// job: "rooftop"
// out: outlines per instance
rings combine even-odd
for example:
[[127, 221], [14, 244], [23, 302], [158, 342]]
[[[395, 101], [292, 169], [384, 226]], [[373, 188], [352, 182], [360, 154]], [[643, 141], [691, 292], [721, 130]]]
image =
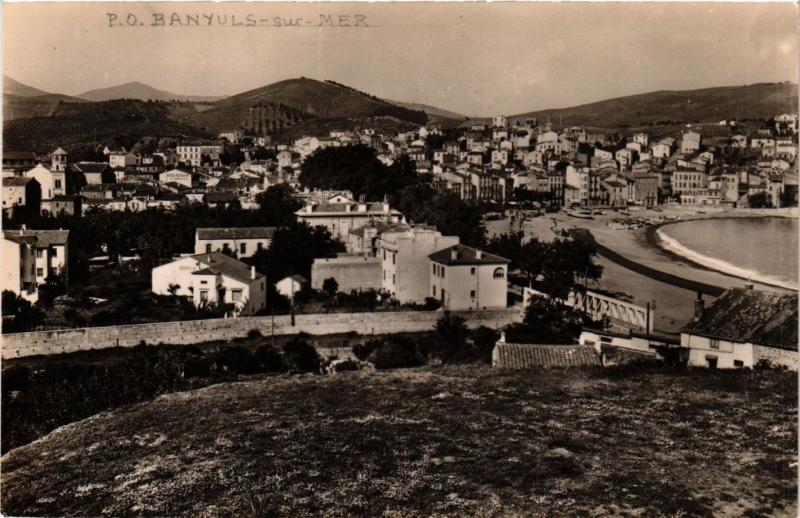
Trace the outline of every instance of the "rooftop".
[[5, 238], [16, 241], [23, 240], [30, 243], [30, 237], [35, 238], [35, 242], [38, 247], [45, 247], [59, 245], [63, 245], [67, 243], [69, 235], [69, 230], [42, 230], [21, 229], [17, 230], [3, 230]]
[[600, 357], [592, 346], [572, 345], [524, 344], [498, 342], [493, 352], [493, 366], [502, 368], [521, 369], [540, 367], [545, 367], [549, 368], [578, 367], [601, 365]]
[[[235, 279], [242, 282], [251, 282], [251, 267], [244, 263], [223, 253], [216, 252], [190, 256], [194, 259], [206, 267], [194, 272], [199, 274], [201, 272], [219, 274]], [[263, 274], [256, 272], [255, 277], [257, 279], [264, 278]]]
[[683, 332], [728, 340], [743, 343], [750, 343], [790, 350], [798, 350], [798, 300], [796, 294], [787, 294], [749, 289], [735, 288], [728, 290], [706, 309], [699, 321], [691, 323], [684, 328]]
[[509, 264], [509, 260], [496, 255], [481, 251], [477, 249], [461, 244], [457, 244], [429, 255], [430, 259], [438, 263], [448, 265], [494, 264]]
[[241, 227], [237, 228], [197, 228], [197, 238], [201, 240], [230, 239], [271, 239], [276, 229], [275, 227]]

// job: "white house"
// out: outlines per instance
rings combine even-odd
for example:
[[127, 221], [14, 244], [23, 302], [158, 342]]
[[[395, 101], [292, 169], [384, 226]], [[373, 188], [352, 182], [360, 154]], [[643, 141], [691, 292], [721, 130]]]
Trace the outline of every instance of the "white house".
[[193, 176], [192, 173], [178, 168], [175, 168], [161, 173], [158, 178], [160, 183], [163, 184], [173, 183], [190, 188], [192, 187], [192, 180]]
[[[24, 227], [17, 230], [4, 230], [2, 256], [5, 266], [2, 270], [2, 290], [9, 290], [29, 298], [35, 293], [39, 285], [44, 283], [50, 275], [63, 274], [65, 286], [68, 281], [67, 275], [69, 230], [31, 230]], [[7, 266], [18, 263], [18, 268]]]
[[298, 291], [302, 290], [304, 286], [308, 284], [308, 280], [304, 277], [300, 275], [292, 275], [284, 278], [276, 283], [276, 288], [277, 292], [283, 295], [291, 300]]
[[199, 166], [209, 162], [213, 167], [219, 165], [220, 154], [222, 153], [222, 146], [220, 142], [216, 141], [202, 141], [195, 141], [178, 144], [176, 151], [180, 161], [193, 166]]
[[266, 307], [266, 277], [251, 267], [222, 253], [211, 253], [184, 257], [152, 269], [152, 292], [162, 295], [173, 295], [191, 298], [197, 307], [207, 304], [232, 304], [236, 315], [252, 315]]
[[333, 237], [344, 243], [348, 242], [350, 230], [358, 228], [375, 221], [381, 221], [389, 223], [399, 222], [402, 215], [399, 211], [391, 208], [388, 202], [375, 202], [361, 203], [346, 202], [342, 203], [318, 204], [309, 203], [295, 213], [298, 220], [305, 222], [312, 226], [323, 226], [329, 230]]
[[239, 228], [197, 228], [195, 239], [195, 254], [199, 254], [226, 251], [235, 252], [238, 258], [251, 257], [258, 251], [269, 248], [275, 231], [275, 227], [241, 227]]
[[430, 272], [431, 296], [440, 301], [446, 310], [465, 310], [499, 308], [505, 308], [507, 304], [507, 271], [510, 260], [463, 245], [459, 244], [444, 249], [429, 255], [431, 267]]
[[708, 308], [704, 308], [702, 297], [698, 297], [695, 306], [695, 319], [681, 331], [681, 346], [689, 349], [688, 366], [715, 368], [752, 368], [762, 360], [795, 371], [798, 367], [798, 304], [797, 295], [755, 290], [749, 287], [729, 289]]
[[388, 230], [381, 234], [378, 255], [382, 260], [381, 287], [401, 303], [421, 303], [431, 295], [429, 254], [459, 244], [458, 236], [444, 236], [433, 227], [422, 226], [404, 229]]

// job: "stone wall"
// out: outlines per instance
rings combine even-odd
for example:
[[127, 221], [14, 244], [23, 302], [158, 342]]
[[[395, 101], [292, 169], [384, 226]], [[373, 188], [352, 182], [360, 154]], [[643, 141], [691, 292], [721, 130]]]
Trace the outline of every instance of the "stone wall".
[[[247, 317], [88, 328], [7, 334], [2, 336], [2, 358], [6, 359], [37, 355], [45, 355], [114, 347], [132, 347], [143, 341], [150, 345], [160, 343], [185, 345], [217, 340], [226, 340], [245, 336], [251, 329], [256, 329], [266, 336], [292, 335], [302, 332], [314, 335], [354, 332], [367, 335], [427, 331], [432, 329], [443, 312], [406, 311], [402, 312], [304, 314], [295, 316], [295, 326], [291, 325], [291, 317], [287, 315], [272, 317]], [[469, 327], [485, 326], [496, 329], [520, 320], [519, 309], [500, 309], [452, 313], [465, 318]]]
[[797, 351], [786, 350], [777, 348], [753, 345], [753, 364], [756, 365], [761, 360], [767, 360], [772, 364], [778, 366], [783, 366], [792, 371], [798, 371], [798, 362], [800, 357]]
[[338, 285], [338, 291], [348, 293], [352, 291], [373, 289], [377, 291], [381, 289], [381, 258], [363, 256], [363, 255], [340, 254], [335, 258], [319, 258], [314, 260], [311, 273], [311, 287], [321, 291], [325, 279], [334, 278]]

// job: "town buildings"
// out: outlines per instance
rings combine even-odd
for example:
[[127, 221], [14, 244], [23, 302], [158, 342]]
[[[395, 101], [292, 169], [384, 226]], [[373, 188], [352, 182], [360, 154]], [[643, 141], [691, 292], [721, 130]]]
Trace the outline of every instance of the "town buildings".
[[343, 242], [348, 242], [350, 230], [365, 226], [371, 222], [380, 221], [391, 223], [399, 222], [402, 214], [391, 207], [386, 200], [382, 203], [370, 202], [358, 203], [351, 201], [346, 202], [318, 204], [310, 203], [295, 213], [299, 221], [305, 222], [312, 226], [322, 226], [328, 229], [332, 236]]

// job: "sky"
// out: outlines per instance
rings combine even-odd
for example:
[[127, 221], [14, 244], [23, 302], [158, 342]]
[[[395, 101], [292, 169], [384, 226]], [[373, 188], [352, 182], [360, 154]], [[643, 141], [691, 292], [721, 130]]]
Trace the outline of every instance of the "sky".
[[[447, 3], [325, 3], [122, 3], [32, 3], [3, 5], [3, 72], [23, 83], [47, 91], [72, 95], [136, 80], [181, 95], [231, 95], [285, 79], [303, 76], [320, 80], [331, 79], [384, 98], [428, 104], [470, 115], [516, 114], [535, 110], [570, 106], [643, 92], [798, 80], [797, 7], [791, 3], [503, 3], [481, 4]], [[287, 27], [285, 22], [299, 18], [300, 27]]]

